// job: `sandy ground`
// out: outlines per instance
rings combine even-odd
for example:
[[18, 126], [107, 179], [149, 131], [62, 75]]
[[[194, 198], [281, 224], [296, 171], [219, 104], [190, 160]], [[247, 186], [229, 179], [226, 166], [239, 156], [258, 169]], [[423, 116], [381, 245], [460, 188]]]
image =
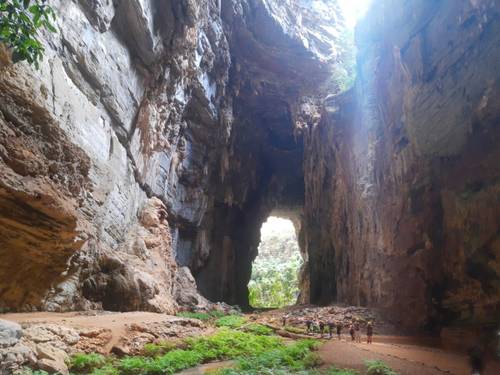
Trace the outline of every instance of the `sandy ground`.
[[[385, 362], [397, 372], [402, 375], [435, 375], [440, 374], [469, 375], [470, 373], [466, 355], [449, 352], [436, 348], [431, 347], [381, 342], [375, 342], [370, 345], [365, 343], [357, 344], [345, 341], [332, 340], [321, 346], [319, 353], [326, 366], [335, 365], [342, 368], [351, 368], [361, 370], [365, 369], [364, 360], [381, 360]], [[500, 375], [500, 363], [489, 361], [484, 375]], [[391, 339], [385, 337], [383, 341], [388, 341]]]
[[126, 332], [126, 325], [134, 324], [142, 324], [173, 321], [180, 319], [174, 316], [164, 314], [148, 312], [127, 312], [123, 313], [105, 312], [76, 312], [62, 313], [40, 312], [33, 313], [22, 313], [0, 314], [0, 319], [10, 320], [19, 323], [54, 323], [76, 328], [103, 328], [111, 330], [112, 336], [111, 341], [105, 346], [108, 350], [112, 348]]

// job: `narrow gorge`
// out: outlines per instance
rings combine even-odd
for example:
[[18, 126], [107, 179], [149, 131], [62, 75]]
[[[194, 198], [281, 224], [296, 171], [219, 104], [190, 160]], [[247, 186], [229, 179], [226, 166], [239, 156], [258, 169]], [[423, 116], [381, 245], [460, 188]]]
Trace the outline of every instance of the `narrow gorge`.
[[[173, 314], [183, 310], [202, 309], [218, 301], [248, 309], [248, 284], [260, 239], [260, 227], [270, 215], [290, 219], [295, 227], [304, 265], [301, 270], [299, 303], [321, 305], [340, 303], [376, 309], [403, 331], [439, 332], [440, 328], [498, 326], [500, 311], [500, 2], [493, 0], [375, 0], [355, 29], [355, 51], [346, 42], [349, 29], [337, 0], [52, 0], [57, 32], [39, 31], [45, 50], [39, 70], [25, 62], [14, 63], [8, 46], [0, 45], [0, 312], [145, 311]], [[356, 54], [355, 79], [349, 82], [349, 54]]]

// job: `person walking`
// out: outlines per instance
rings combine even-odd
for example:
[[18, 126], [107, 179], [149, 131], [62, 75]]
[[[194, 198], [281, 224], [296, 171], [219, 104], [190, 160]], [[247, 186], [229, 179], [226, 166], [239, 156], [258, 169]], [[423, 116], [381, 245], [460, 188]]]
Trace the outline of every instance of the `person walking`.
[[321, 319], [318, 324], [319, 325], [320, 337], [323, 338], [325, 325], [323, 321]]
[[332, 339], [333, 333], [333, 331], [335, 327], [335, 323], [331, 320], [329, 320], [327, 324], [328, 326], [329, 339]]
[[312, 323], [313, 323], [311, 319], [309, 318], [307, 318], [305, 324], [306, 322], [306, 333], [311, 333]]
[[338, 340], [341, 340], [341, 338], [342, 324], [338, 322], [337, 322], [336, 326], [336, 330], [338, 338]]
[[367, 342], [368, 344], [372, 344], [373, 328], [372, 322], [368, 322], [366, 329], [367, 333]]
[[356, 342], [359, 343], [361, 343], [361, 334], [360, 325], [359, 321], [356, 321], [354, 326]]
[[349, 332], [351, 337], [351, 341], [355, 341], [355, 334], [354, 325], [351, 323], [349, 327]]

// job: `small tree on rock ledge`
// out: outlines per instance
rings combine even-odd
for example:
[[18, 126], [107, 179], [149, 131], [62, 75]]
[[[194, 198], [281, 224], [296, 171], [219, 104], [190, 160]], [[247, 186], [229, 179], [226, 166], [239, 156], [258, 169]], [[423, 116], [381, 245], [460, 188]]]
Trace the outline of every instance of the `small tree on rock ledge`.
[[47, 0], [0, 0], [0, 41], [12, 50], [12, 58], [14, 62], [22, 61], [26, 61], [38, 68], [43, 55], [44, 49], [38, 37], [38, 30], [43, 28], [55, 33], [56, 30], [52, 23], [55, 19], [55, 14], [53, 9], [47, 4]]

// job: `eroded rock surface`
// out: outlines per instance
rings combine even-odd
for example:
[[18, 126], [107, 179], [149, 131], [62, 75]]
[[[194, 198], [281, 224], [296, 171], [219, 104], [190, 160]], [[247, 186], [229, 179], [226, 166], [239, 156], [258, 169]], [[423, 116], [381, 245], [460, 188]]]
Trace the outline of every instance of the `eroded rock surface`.
[[355, 88], [343, 96], [326, 101], [320, 122], [307, 133], [305, 150], [306, 228], [310, 270], [310, 300], [327, 303], [333, 296], [349, 303], [382, 307], [387, 315], [403, 326], [458, 323], [496, 323], [500, 306], [499, 183], [500, 108], [498, 98], [500, 77], [496, 68], [499, 55], [499, 8], [497, 2], [440, 2], [413, 1], [400, 8], [393, 0], [377, 3], [358, 30], [359, 58], [359, 75]]
[[305, 264], [302, 271], [300, 301], [325, 304], [334, 301], [379, 307], [403, 327], [465, 323], [495, 323], [499, 312], [500, 203], [499, 132], [499, 6], [494, 0], [451, 2], [377, 0], [357, 31], [358, 77], [353, 89], [343, 93], [333, 73], [344, 58], [341, 46], [345, 25], [336, 1], [278, 0], [51, 1], [57, 14], [58, 33], [45, 35], [46, 57], [39, 72], [22, 63], [13, 65], [3, 48], [0, 57], [0, 310], [30, 311], [39, 309], [55, 311], [99, 308], [124, 311], [139, 310], [174, 312], [181, 308], [207, 308], [210, 299], [245, 306], [252, 261], [257, 253], [260, 226], [270, 213], [293, 219]]

